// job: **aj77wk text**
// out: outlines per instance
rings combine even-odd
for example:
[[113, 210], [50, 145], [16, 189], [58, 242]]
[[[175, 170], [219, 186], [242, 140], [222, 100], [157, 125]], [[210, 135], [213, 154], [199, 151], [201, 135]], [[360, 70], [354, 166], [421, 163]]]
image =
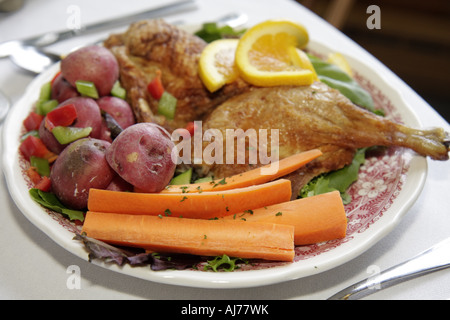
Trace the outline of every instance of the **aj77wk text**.
[[244, 304], [228, 305], [224, 308], [218, 308], [211, 306], [194, 306], [190, 304], [187, 306], [181, 308], [181, 315], [206, 315], [210, 317], [214, 316], [215, 312], [222, 314], [231, 316], [242, 315], [268, 315], [268, 305], [256, 305]]

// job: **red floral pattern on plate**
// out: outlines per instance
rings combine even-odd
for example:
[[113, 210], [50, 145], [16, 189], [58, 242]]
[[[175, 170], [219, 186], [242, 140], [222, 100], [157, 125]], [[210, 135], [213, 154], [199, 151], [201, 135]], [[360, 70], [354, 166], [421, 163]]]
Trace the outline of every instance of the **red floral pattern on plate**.
[[[356, 234], [365, 232], [368, 228], [379, 220], [396, 199], [401, 190], [408, 171], [411, 154], [400, 148], [393, 147], [380, 150], [375, 154], [370, 154], [361, 168], [358, 181], [354, 183], [348, 191], [352, 198], [351, 203], [345, 206], [348, 219], [348, 226], [346, 238], [311, 245], [295, 247], [294, 263], [311, 258], [332, 250], [352, 240]], [[372, 95], [376, 108], [383, 110], [388, 118], [400, 123], [402, 122], [401, 116], [388, 98], [374, 85], [367, 79], [355, 72], [355, 80]], [[65, 229], [75, 234], [80, 231], [81, 227], [67, 219], [61, 214], [45, 209], [47, 213]], [[249, 270], [264, 269], [272, 267], [285, 265], [287, 263], [269, 262], [262, 261], [243, 265], [238, 269], [242, 271]], [[25, 173], [30, 164], [21, 157], [20, 165], [24, 179], [31, 189], [32, 185]]]

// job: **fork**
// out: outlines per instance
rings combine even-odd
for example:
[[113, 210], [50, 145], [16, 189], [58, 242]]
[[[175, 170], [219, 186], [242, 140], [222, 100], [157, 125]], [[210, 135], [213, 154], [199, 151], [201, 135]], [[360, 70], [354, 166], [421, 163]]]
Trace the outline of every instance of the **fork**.
[[0, 58], [4, 58], [14, 54], [15, 51], [24, 47], [34, 47], [41, 48], [60, 41], [84, 34], [110, 29], [117, 26], [126, 25], [139, 20], [154, 18], [176, 13], [183, 12], [196, 8], [194, 0], [180, 0], [171, 4], [164, 5], [137, 13], [99, 22], [84, 26], [79, 29], [72, 29], [55, 32], [50, 32], [25, 39], [19, 40], [12, 40], [0, 43]]
[[435, 245], [412, 258], [402, 263], [388, 269], [375, 276], [370, 277], [346, 288], [328, 298], [328, 300], [356, 300], [365, 297], [378, 291], [411, 279], [416, 278], [434, 272], [445, 269], [450, 267], [450, 237]]
[[[13, 52], [10, 56], [11, 61], [17, 66], [25, 70], [35, 74], [39, 74], [53, 64], [61, 60], [61, 56], [47, 51], [42, 46], [28, 45], [27, 46], [16, 43]], [[233, 12], [234, 13], [227, 14], [223, 16], [216, 21], [218, 25], [227, 25], [233, 28], [239, 27], [247, 23], [248, 17], [245, 13]], [[177, 25], [183, 24], [183, 21], [177, 21], [172, 24]], [[101, 44], [104, 39], [96, 41], [95, 44]], [[2, 51], [0, 43], [0, 58]]]

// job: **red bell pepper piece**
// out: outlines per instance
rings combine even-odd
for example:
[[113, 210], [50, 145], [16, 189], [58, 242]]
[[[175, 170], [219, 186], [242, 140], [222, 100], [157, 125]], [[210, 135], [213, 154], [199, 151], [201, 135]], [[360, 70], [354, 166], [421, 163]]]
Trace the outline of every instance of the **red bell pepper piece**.
[[62, 72], [60, 71], [58, 71], [54, 76], [51, 81], [51, 85], [52, 87], [55, 81]]
[[51, 181], [49, 177], [43, 176], [40, 180], [34, 187], [42, 191], [46, 192], [50, 191], [51, 187]]
[[45, 125], [48, 130], [52, 131], [54, 127], [59, 126], [63, 126], [63, 127], [71, 125], [75, 121], [77, 117], [77, 112], [75, 107], [72, 103], [71, 104], [56, 108], [48, 113], [45, 119]]
[[24, 126], [27, 131], [38, 130], [42, 121], [44, 117], [32, 111], [29, 114], [25, 119], [23, 122]]
[[24, 140], [22, 142], [19, 147], [19, 149], [26, 159], [29, 160], [31, 156], [34, 156], [42, 158], [49, 159], [53, 157], [54, 155], [51, 151], [50, 152], [40, 138], [30, 135]]
[[36, 171], [36, 168], [32, 167], [31, 167], [27, 170], [27, 174], [33, 184], [34, 185], [35, 185], [40, 182], [41, 178], [40, 174]]
[[159, 100], [160, 100], [161, 97], [165, 90], [162, 83], [161, 76], [161, 71], [157, 69], [155, 78], [148, 84], [147, 89], [154, 99]]
[[192, 137], [193, 137], [196, 129], [197, 129], [197, 125], [193, 122], [189, 122], [186, 126], [186, 128], [185, 128], [189, 133], [191, 136]]

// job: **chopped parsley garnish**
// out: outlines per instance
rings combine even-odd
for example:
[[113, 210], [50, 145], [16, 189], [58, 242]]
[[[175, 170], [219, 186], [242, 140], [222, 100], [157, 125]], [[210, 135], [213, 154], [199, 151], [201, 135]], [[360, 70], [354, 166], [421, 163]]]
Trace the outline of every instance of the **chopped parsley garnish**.
[[224, 178], [218, 182], [214, 184], [213, 188], [217, 187], [219, 185], [224, 185], [228, 183], [226, 182], [225, 178]]

